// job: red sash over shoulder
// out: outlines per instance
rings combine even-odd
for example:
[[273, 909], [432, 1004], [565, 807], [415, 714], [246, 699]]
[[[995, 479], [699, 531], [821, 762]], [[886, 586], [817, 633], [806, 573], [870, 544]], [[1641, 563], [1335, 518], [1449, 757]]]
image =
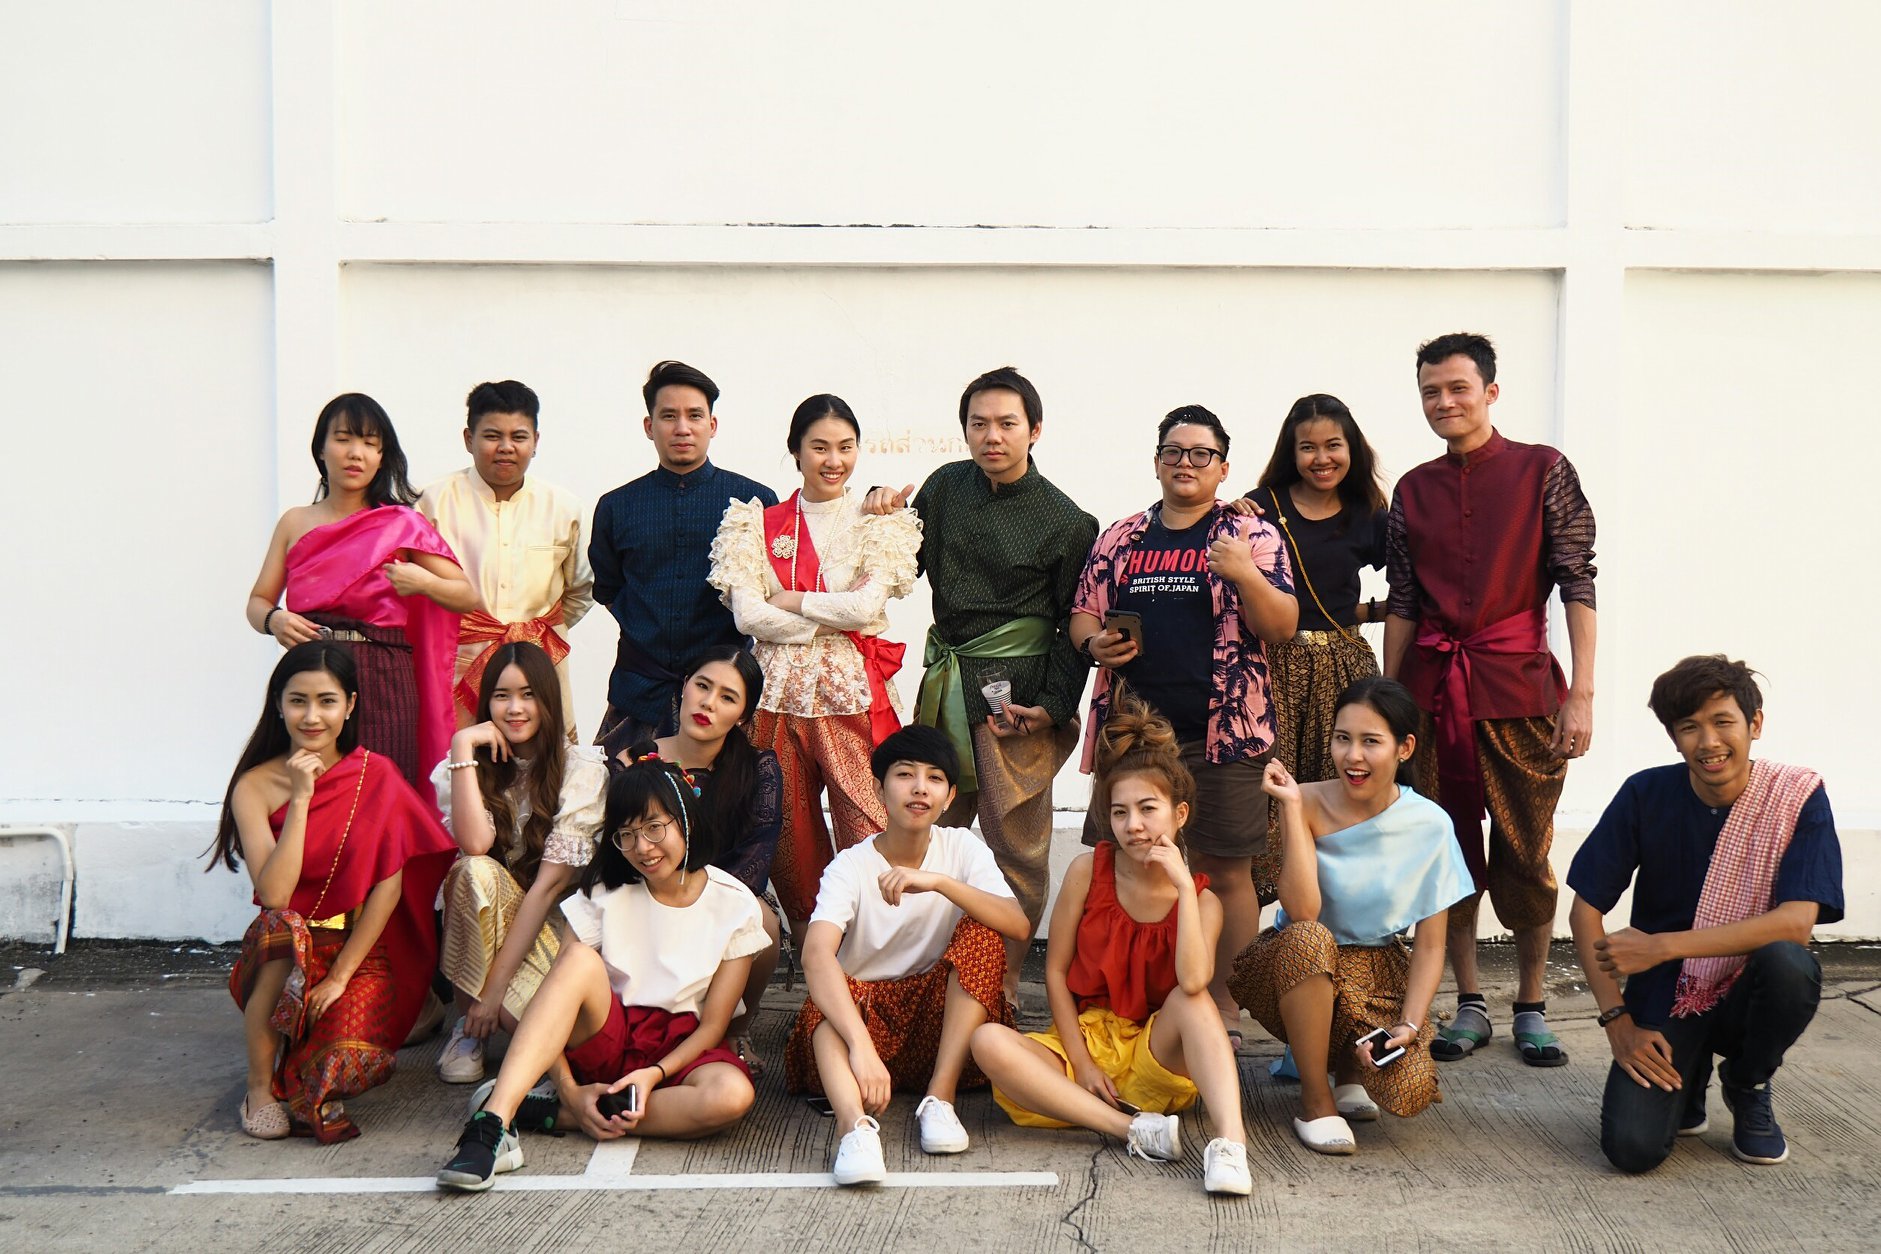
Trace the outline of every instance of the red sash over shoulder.
[[307, 532], [286, 554], [286, 608], [297, 613], [324, 611], [344, 615], [377, 627], [402, 630], [412, 648], [420, 715], [417, 737], [420, 763], [431, 764], [444, 759], [454, 727], [452, 683], [459, 616], [421, 595], [398, 597], [381, 568], [407, 551], [435, 555], [457, 562], [455, 555], [432, 524], [417, 511], [402, 505], [365, 509]]
[[[780, 583], [789, 591], [822, 591], [820, 561], [808, 528], [799, 524], [797, 492], [788, 499], [763, 511], [766, 555]], [[888, 694], [888, 683], [901, 667], [905, 653], [905, 644], [851, 631], [844, 632], [861, 654], [870, 688], [870, 718], [872, 741], [877, 745], [901, 726]]]
[[[402, 871], [401, 900], [379, 939], [393, 972], [395, 991], [393, 1015], [400, 1041], [415, 1020], [437, 961], [437, 938], [433, 909], [437, 893], [458, 847], [388, 757], [357, 748], [317, 778], [308, 813], [301, 875], [288, 908], [310, 920], [352, 912], [362, 906], [373, 887]], [[285, 817], [285, 806], [269, 818], [278, 838]]]

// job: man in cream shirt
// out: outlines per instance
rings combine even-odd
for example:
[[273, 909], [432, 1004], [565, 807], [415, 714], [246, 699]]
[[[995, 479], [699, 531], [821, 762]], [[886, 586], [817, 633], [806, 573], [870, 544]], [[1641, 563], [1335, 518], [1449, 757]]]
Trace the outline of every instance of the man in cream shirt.
[[480, 594], [483, 608], [462, 617], [455, 673], [456, 705], [459, 727], [473, 720], [483, 669], [499, 644], [526, 639], [546, 649], [560, 677], [564, 718], [571, 743], [576, 743], [574, 706], [567, 665], [566, 634], [592, 606], [592, 579], [583, 536], [583, 509], [571, 492], [526, 476], [539, 445], [537, 393], [518, 381], [479, 384], [468, 396], [464, 441], [474, 464], [426, 486], [417, 506], [444, 536]]

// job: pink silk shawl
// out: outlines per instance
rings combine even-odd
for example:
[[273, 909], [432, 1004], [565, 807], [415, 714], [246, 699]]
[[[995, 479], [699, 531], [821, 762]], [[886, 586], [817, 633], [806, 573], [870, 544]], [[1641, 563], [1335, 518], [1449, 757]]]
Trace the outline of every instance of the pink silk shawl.
[[459, 616], [422, 595], [398, 596], [381, 568], [407, 551], [437, 555], [456, 563], [456, 556], [432, 524], [414, 508], [390, 505], [363, 510], [305, 533], [286, 553], [286, 608], [296, 613], [316, 611], [348, 616], [376, 627], [402, 630], [412, 648], [420, 715], [417, 740], [421, 763], [435, 764], [446, 756], [455, 726], [452, 685]]

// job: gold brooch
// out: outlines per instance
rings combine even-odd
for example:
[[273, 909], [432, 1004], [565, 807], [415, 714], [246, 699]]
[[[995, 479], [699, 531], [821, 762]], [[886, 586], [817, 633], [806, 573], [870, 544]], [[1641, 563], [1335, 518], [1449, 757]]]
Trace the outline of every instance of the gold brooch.
[[787, 559], [795, 556], [796, 546], [795, 538], [787, 534], [780, 534], [771, 543], [770, 548], [773, 555], [781, 559]]

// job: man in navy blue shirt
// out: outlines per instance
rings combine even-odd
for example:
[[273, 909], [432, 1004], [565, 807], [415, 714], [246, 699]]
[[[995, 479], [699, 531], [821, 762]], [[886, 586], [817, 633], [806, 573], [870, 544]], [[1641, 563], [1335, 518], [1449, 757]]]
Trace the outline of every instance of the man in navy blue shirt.
[[[1649, 1171], [1669, 1155], [1677, 1137], [1706, 1131], [1705, 1093], [1716, 1054], [1722, 1093], [1734, 1116], [1733, 1153], [1743, 1162], [1781, 1163], [1789, 1150], [1771, 1109], [1769, 1080], [1817, 1011], [1820, 966], [1805, 947], [1815, 925], [1843, 918], [1841, 851], [1825, 789], [1814, 772], [1750, 758], [1763, 725], [1762, 698], [1753, 673], [1742, 663], [1713, 655], [1687, 658], [1655, 681], [1648, 704], [1676, 744], [1684, 763], [1643, 770], [1626, 781], [1572, 862], [1567, 881], [1576, 894], [1570, 917], [1575, 941], [1614, 1056], [1602, 1102], [1602, 1152], [1623, 1172]], [[1633, 881], [1631, 927], [1609, 934], [1603, 921]]]
[[589, 549], [596, 601], [607, 606], [621, 628], [616, 662], [609, 681], [607, 708], [595, 743], [623, 746], [676, 731], [678, 693], [687, 661], [710, 646], [747, 643], [707, 579], [710, 547], [729, 500], [757, 498], [764, 506], [776, 505], [776, 495], [765, 486], [712, 464], [707, 454], [718, 423], [713, 411], [720, 389], [704, 372], [670, 359], [654, 365], [643, 388], [645, 434], [654, 446], [659, 464], [653, 471], [604, 495], [596, 505]]

